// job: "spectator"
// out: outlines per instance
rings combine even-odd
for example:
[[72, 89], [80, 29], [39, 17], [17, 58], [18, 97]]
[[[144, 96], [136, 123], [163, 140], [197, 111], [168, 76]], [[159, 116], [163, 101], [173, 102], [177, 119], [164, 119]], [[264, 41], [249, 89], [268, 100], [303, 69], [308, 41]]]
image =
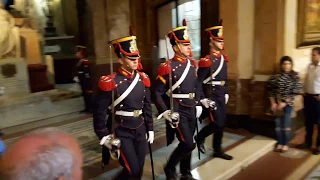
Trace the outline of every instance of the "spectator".
[[303, 149], [310, 148], [311, 148], [312, 145], [313, 127], [314, 124], [318, 124], [318, 128], [317, 143], [316, 142], [317, 150], [313, 153], [316, 154], [316, 155], [320, 153], [320, 117], [320, 63], [319, 65], [320, 57], [320, 47], [315, 47], [314, 49], [313, 47], [311, 58], [312, 60], [308, 67], [304, 85], [305, 92], [304, 99], [304, 113], [305, 119], [306, 135], [304, 144], [301, 144], [299, 147]]
[[295, 96], [301, 91], [302, 87], [299, 77], [296, 72], [292, 70], [293, 65], [291, 57], [287, 56], [283, 56], [280, 61], [281, 67], [281, 73], [274, 75], [268, 80], [267, 85], [267, 90], [271, 105], [271, 110], [277, 117], [275, 120], [276, 125], [276, 129], [277, 141], [278, 139], [277, 145], [275, 149], [276, 152], [286, 152], [288, 149], [288, 143], [291, 132], [291, 114], [293, 109]]
[[66, 133], [54, 128], [46, 128], [33, 131], [17, 140], [13, 145], [11, 145], [3, 155], [0, 162], [0, 179], [11, 180], [82, 180], [82, 165], [83, 159], [80, 148], [76, 140]]

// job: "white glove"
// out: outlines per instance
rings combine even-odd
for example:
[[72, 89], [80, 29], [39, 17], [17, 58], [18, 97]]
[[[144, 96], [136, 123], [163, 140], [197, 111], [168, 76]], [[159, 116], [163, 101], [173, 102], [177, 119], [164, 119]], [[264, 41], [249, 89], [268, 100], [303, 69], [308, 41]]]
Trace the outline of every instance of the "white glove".
[[79, 81], [79, 79], [76, 75], [73, 79], [74, 81], [78, 83]]
[[225, 104], [227, 104], [229, 99], [229, 95], [227, 94], [225, 94]]
[[196, 118], [199, 118], [201, 115], [203, 110], [202, 106], [196, 106]]
[[109, 150], [110, 155], [112, 159], [115, 159], [113, 160], [119, 159], [120, 155], [120, 148], [119, 150], [121, 143], [120, 139], [116, 138], [111, 134], [106, 136], [105, 136], [101, 139], [100, 144], [101, 145], [102, 145], [106, 146]]
[[173, 114], [173, 116], [171, 116], [171, 110], [167, 110], [165, 111], [156, 118], [159, 119], [162, 117], [163, 117], [167, 120], [169, 121], [176, 120], [177, 120], [178, 116], [177, 114]]
[[201, 100], [200, 99], [201, 104], [207, 108], [212, 107], [210, 108], [214, 108], [216, 104], [215, 103], [215, 102], [206, 98], [205, 98]]
[[206, 98], [202, 99], [200, 101], [203, 106], [205, 106], [205, 108], [209, 108], [209, 100]]
[[154, 131], [148, 131], [148, 134], [146, 134], [147, 143], [148, 142], [151, 144], [153, 144], [154, 140]]
[[113, 138], [114, 140], [114, 136], [111, 134], [108, 135], [103, 137], [100, 141], [100, 145], [104, 145], [105, 146], [109, 149], [113, 149], [112, 148], [111, 142]]
[[175, 112], [171, 113], [171, 110], [167, 110], [165, 111], [158, 116], [157, 119], [161, 119], [159, 118], [163, 117], [168, 121], [169, 121], [170, 124], [172, 128], [176, 128], [178, 126], [179, 120], [179, 113]]
[[171, 113], [171, 110], [165, 110], [167, 111], [163, 112], [163, 117], [167, 120], [171, 121], [171, 115], [170, 117]]

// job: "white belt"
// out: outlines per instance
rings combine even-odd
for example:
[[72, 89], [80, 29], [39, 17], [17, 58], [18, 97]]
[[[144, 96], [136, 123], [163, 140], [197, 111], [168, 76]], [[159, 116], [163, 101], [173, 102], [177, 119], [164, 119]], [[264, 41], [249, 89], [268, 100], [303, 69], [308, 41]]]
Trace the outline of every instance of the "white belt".
[[117, 115], [126, 116], [137, 117], [142, 114], [142, 110], [134, 110], [133, 112], [123, 111], [116, 111], [115, 115], [116, 114]]
[[83, 71], [78, 71], [78, 73], [83, 73]]
[[[225, 81], [211, 81], [212, 86], [218, 85], [223, 86], [225, 85]], [[210, 82], [209, 82], [205, 84], [210, 84]]]
[[195, 95], [195, 93], [191, 93], [187, 94], [172, 94], [173, 99], [174, 98], [185, 99], [194, 99]]

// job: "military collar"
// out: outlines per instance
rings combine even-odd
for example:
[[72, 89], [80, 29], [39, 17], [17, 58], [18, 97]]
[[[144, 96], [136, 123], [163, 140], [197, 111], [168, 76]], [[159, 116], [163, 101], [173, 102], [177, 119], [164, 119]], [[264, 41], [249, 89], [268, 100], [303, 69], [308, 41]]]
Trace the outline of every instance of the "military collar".
[[86, 59], [81, 59], [81, 63], [84, 64], [89, 64], [89, 61]]
[[123, 75], [128, 78], [133, 78], [134, 75], [135, 74], [128, 71], [121, 67], [119, 68], [119, 72]]
[[177, 55], [175, 55], [173, 59], [180, 62], [184, 62], [182, 63], [186, 62], [186, 58], [183, 58]]
[[211, 55], [216, 56], [214, 57], [220, 58], [221, 57], [221, 53], [219, 52], [212, 52]]

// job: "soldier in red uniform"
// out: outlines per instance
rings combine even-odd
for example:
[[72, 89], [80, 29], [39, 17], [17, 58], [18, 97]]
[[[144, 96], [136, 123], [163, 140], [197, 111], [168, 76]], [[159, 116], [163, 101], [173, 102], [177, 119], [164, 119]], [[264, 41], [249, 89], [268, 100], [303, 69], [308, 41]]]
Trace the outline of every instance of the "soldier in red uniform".
[[77, 69], [77, 73], [79, 81], [80, 86], [82, 91], [82, 95], [84, 99], [85, 107], [86, 108], [82, 111], [85, 112], [92, 112], [92, 87], [90, 73], [89, 62], [86, 56], [86, 47], [82, 46], [77, 46], [77, 50], [76, 54], [75, 54], [78, 59], [79, 57], [79, 61], [76, 67]]
[[[103, 144], [112, 150], [112, 146], [108, 140], [112, 138], [112, 136], [121, 140], [120, 153], [120, 163], [124, 168], [120, 175], [116, 179], [141, 179], [145, 158], [146, 142], [153, 143], [154, 135], [150, 91], [150, 80], [147, 74], [138, 71], [140, 55], [136, 45], [136, 36], [129, 36], [112, 41], [113, 47], [121, 66], [117, 71], [109, 75], [102, 76], [98, 83], [99, 91], [95, 101], [94, 122], [94, 128], [95, 132], [100, 139], [105, 140], [107, 139]], [[112, 121], [112, 106], [114, 106], [114, 124]], [[112, 90], [114, 94], [114, 102], [112, 102]], [[106, 119], [107, 110], [109, 115], [109, 119]], [[104, 153], [108, 153], [108, 151], [103, 151]], [[147, 134], [148, 140], [145, 139]], [[106, 164], [109, 162], [103, 162]]]
[[[188, 32], [188, 28], [184, 22], [183, 24], [185, 25], [171, 30], [168, 34], [169, 39], [175, 53], [174, 57], [165, 63], [160, 64], [155, 86], [155, 104], [160, 114], [159, 119], [162, 115], [166, 119], [167, 131], [167, 143], [168, 145], [172, 143], [175, 134], [180, 142], [177, 148], [173, 152], [164, 168], [164, 171], [168, 180], [172, 180], [177, 179], [176, 166], [180, 162], [180, 172], [182, 175], [180, 179], [185, 180], [191, 180], [193, 179], [190, 168], [191, 164], [191, 154], [196, 145], [193, 142], [193, 137], [196, 125], [196, 116], [200, 116], [202, 110], [202, 106], [197, 106], [199, 98], [197, 91], [196, 61], [190, 58], [191, 48]], [[170, 104], [170, 99], [171, 93], [170, 88], [172, 89], [173, 104]], [[169, 78], [170, 74], [172, 78], [172, 83]], [[170, 87], [170, 82], [172, 86]]]
[[200, 102], [206, 107], [209, 112], [211, 123], [204, 127], [195, 138], [197, 142], [199, 150], [203, 153], [205, 153], [204, 142], [206, 137], [214, 133], [214, 137], [213, 146], [214, 152], [213, 156], [227, 160], [233, 159], [233, 157], [224, 153], [222, 150], [221, 146], [223, 134], [223, 129], [225, 125], [226, 113], [226, 105], [228, 101], [229, 97], [228, 93], [228, 89], [226, 85], [227, 77], [227, 67], [228, 57], [220, 53], [224, 48], [224, 42], [222, 21], [221, 20], [218, 26], [211, 27], [205, 30], [210, 38], [210, 54], [206, 56], [199, 61], [198, 78], [198, 83], [202, 85], [201, 100]]

